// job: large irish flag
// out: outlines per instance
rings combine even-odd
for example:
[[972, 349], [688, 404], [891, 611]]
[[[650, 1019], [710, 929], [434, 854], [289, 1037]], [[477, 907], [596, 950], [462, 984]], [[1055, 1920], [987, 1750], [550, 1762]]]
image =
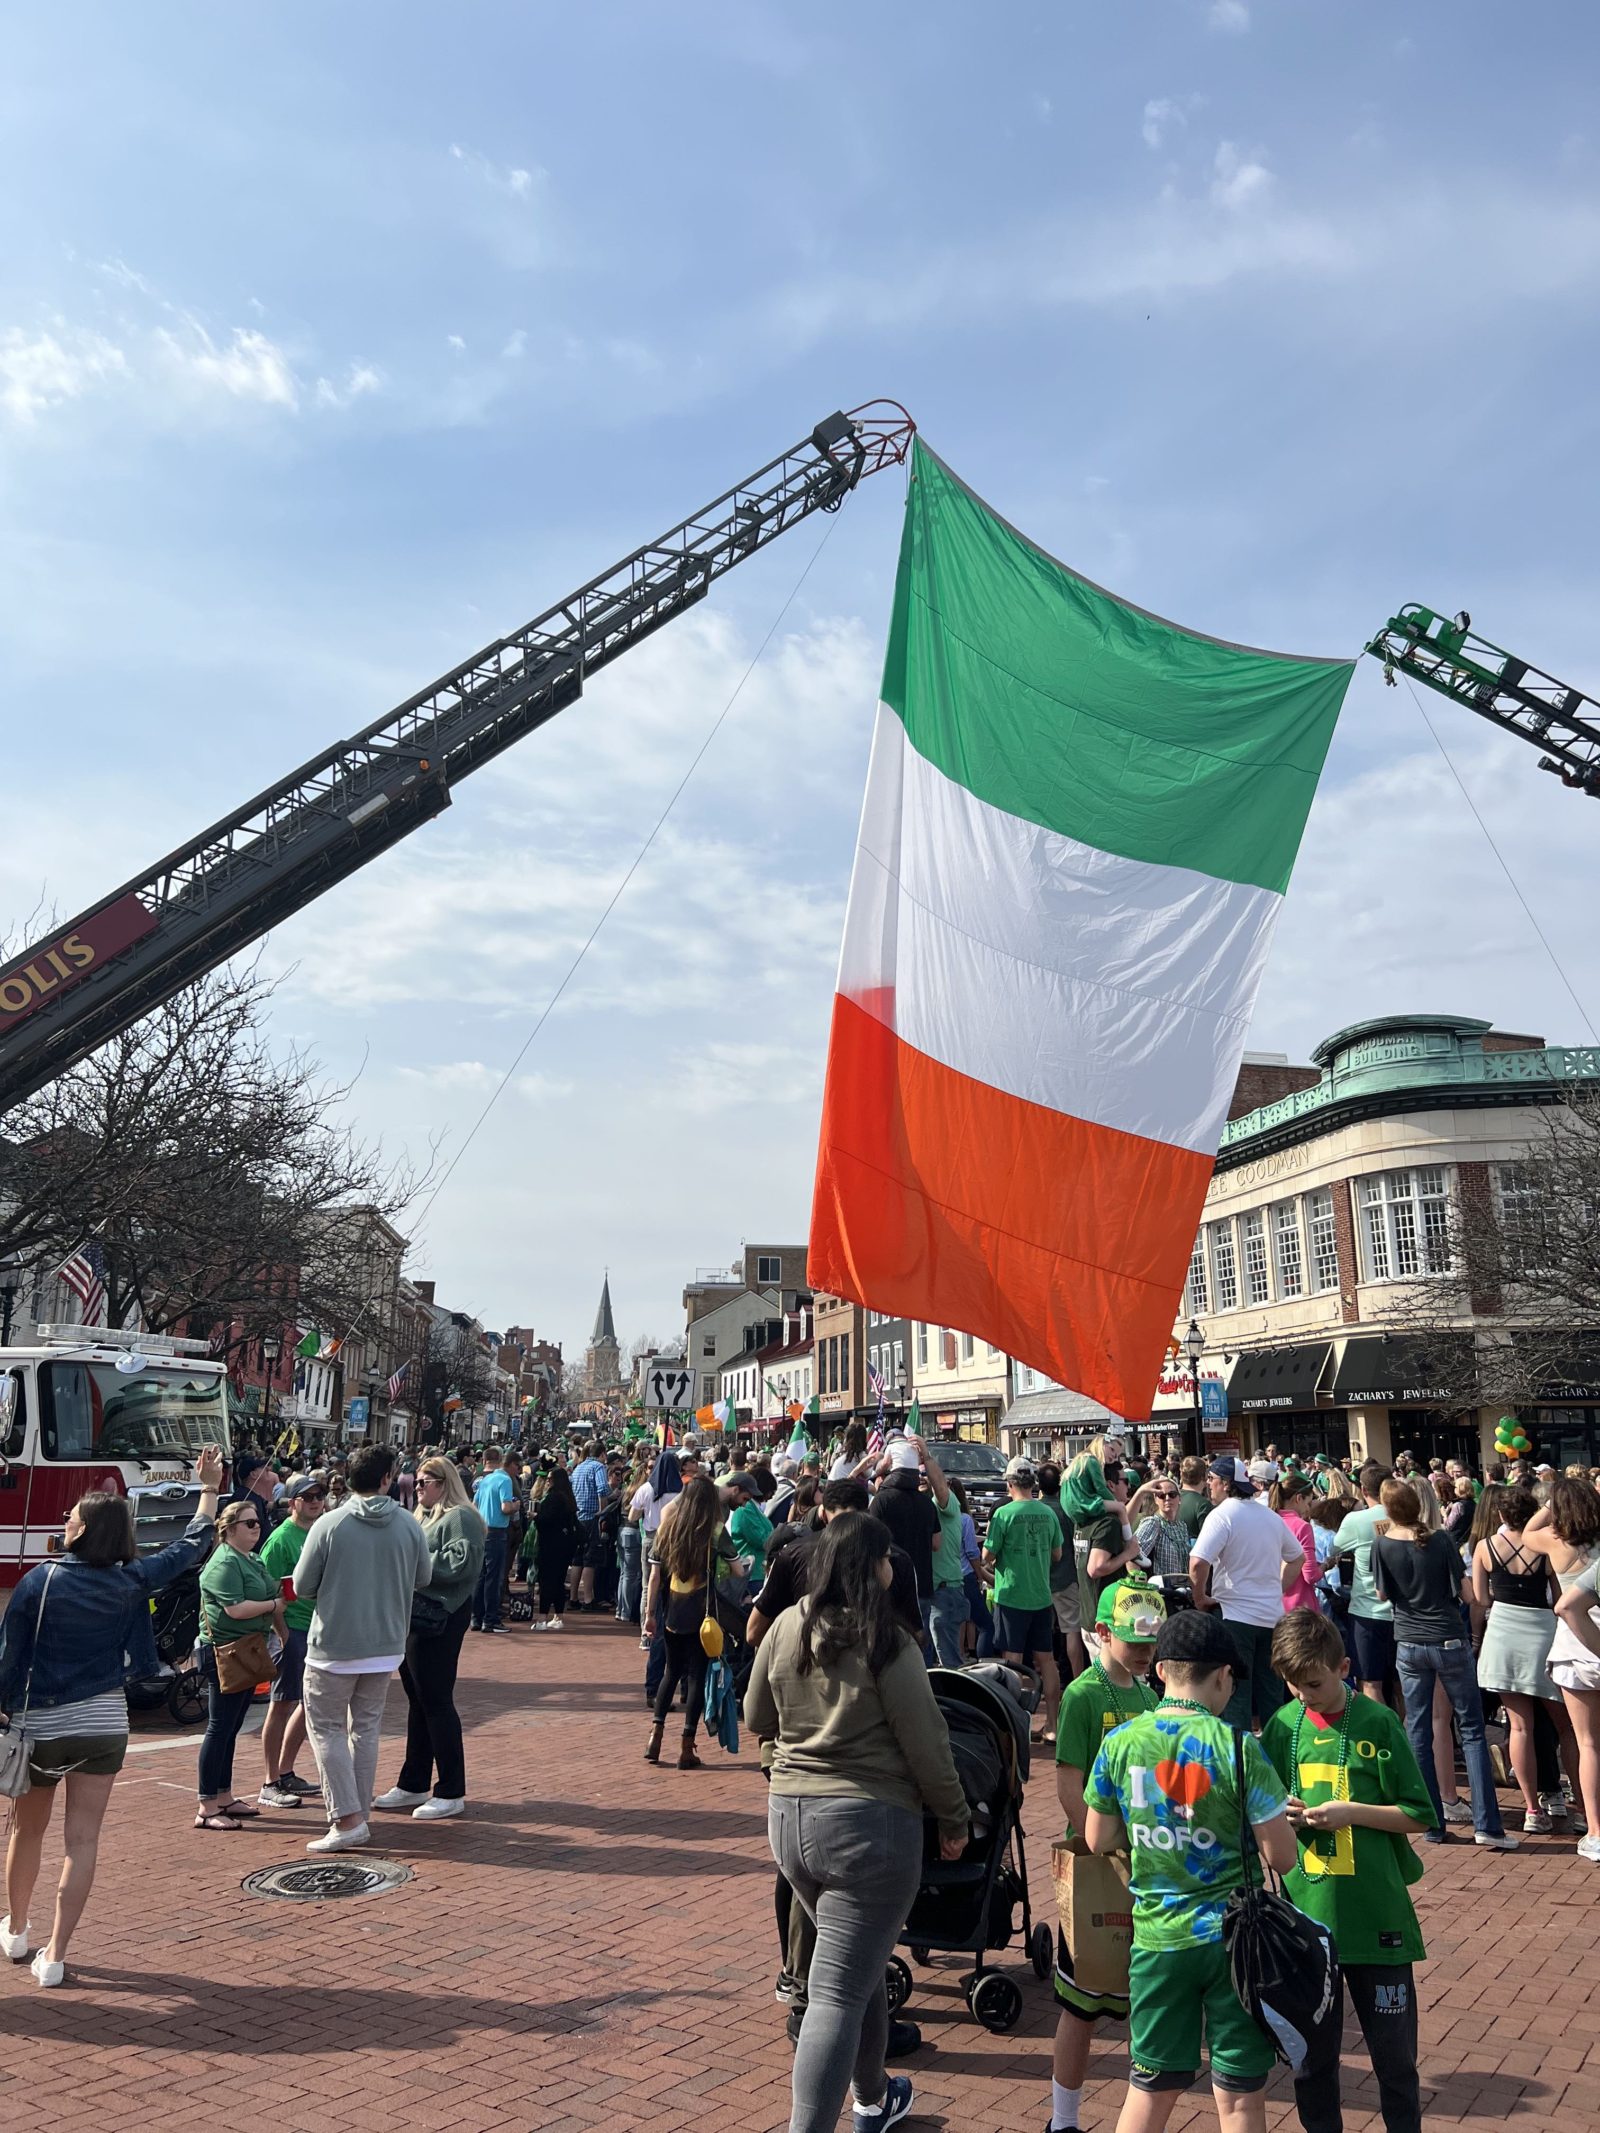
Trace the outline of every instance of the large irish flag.
[[1220, 642], [1158, 620], [1077, 577], [998, 518], [919, 442], [915, 451], [892, 619], [834, 1005], [809, 1256], [813, 1284], [876, 1309], [972, 1333], [1125, 1416], [1145, 1416], [1173, 1319], [1272, 932], [1353, 663], [1272, 654]]

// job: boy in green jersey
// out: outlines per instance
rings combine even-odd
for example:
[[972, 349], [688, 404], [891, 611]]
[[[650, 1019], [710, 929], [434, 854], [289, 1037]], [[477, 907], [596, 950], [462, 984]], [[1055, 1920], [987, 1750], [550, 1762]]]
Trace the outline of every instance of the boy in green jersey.
[[[1372, 2061], [1386, 2133], [1420, 2133], [1422, 2122], [1417, 2064], [1418, 2020], [1413, 1966], [1426, 1955], [1409, 1888], [1424, 1871], [1408, 1839], [1435, 1826], [1433, 1808], [1403, 1724], [1386, 1705], [1352, 1693], [1347, 1684], [1349, 1665], [1337, 1627], [1320, 1615], [1297, 1609], [1272, 1634], [1272, 1664], [1295, 1698], [1268, 1721], [1260, 1743], [1290, 1794], [1288, 1812], [1301, 1846], [1299, 1862], [1286, 1878], [1285, 1892], [1298, 1910], [1329, 1929], [1340, 1958], [1346, 1987]], [[1296, 2105], [1305, 2133], [1342, 2133], [1336, 2029], [1324, 2058], [1306, 2064], [1295, 2084]]]
[[[1093, 1627], [1097, 1655], [1062, 1694], [1056, 1736], [1057, 1792], [1067, 1820], [1062, 1842], [1074, 1852], [1087, 1853], [1084, 1787], [1104, 1739], [1127, 1720], [1153, 1710], [1159, 1700], [1146, 1682], [1156, 1637], [1166, 1617], [1165, 1602], [1147, 1584], [1131, 1580], [1112, 1584], [1101, 1594]], [[1053, 2052], [1051, 2133], [1065, 2133], [1077, 2127], [1094, 2026], [1097, 2020], [1126, 2021], [1129, 2009], [1126, 1996], [1088, 1993], [1074, 1982], [1072, 1960], [1064, 1935], [1058, 1929], [1054, 1988], [1060, 2011]]]
[[[1177, 2097], [1196, 2077], [1204, 2038], [1219, 2123], [1226, 2133], [1266, 2133], [1264, 2087], [1275, 2062], [1274, 2047], [1234, 1994], [1221, 1932], [1227, 1898], [1244, 1884], [1242, 1829], [1247, 1818], [1266, 1863], [1287, 1874], [1298, 1856], [1284, 1789], [1253, 1738], [1238, 1736], [1220, 1717], [1233, 1691], [1234, 1643], [1219, 1617], [1186, 1609], [1161, 1625], [1154, 1662], [1165, 1696], [1154, 1712], [1131, 1719], [1106, 1737], [1085, 1787], [1088, 1844], [1096, 1852], [1129, 1851], [1134, 1918], [1130, 1971], [1130, 2081], [1116, 2133], [1163, 2133]], [[1242, 1744], [1244, 1799], [1236, 1773]]]

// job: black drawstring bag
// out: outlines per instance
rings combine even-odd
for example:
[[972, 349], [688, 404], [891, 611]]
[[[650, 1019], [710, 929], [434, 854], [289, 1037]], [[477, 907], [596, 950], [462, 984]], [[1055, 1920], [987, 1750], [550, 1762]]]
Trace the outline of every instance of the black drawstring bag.
[[[1343, 2022], [1341, 1969], [1332, 1939], [1324, 1928], [1294, 1908], [1278, 1887], [1268, 1886], [1268, 1872], [1249, 1821], [1243, 1734], [1236, 1735], [1236, 1781], [1240, 1810], [1244, 1886], [1229, 1895], [1223, 1918], [1223, 1939], [1235, 1995], [1294, 2074], [1338, 2054]], [[1251, 1859], [1260, 1863], [1261, 1885], [1251, 1886]]]

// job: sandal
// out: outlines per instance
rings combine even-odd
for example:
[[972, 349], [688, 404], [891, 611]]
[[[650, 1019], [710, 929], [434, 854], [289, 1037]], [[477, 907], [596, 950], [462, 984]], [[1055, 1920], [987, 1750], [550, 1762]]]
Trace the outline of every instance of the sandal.
[[231, 1800], [218, 1812], [237, 1821], [260, 1818], [260, 1808], [255, 1804], [237, 1800]]
[[196, 1815], [194, 1826], [197, 1830], [236, 1832], [241, 1828], [240, 1822], [219, 1811], [210, 1813], [202, 1811]]

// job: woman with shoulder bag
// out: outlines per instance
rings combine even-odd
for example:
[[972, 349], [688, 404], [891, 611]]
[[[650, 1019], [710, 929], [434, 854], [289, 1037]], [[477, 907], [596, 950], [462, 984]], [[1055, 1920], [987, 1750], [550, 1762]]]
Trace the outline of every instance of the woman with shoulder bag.
[[667, 1665], [654, 1699], [654, 1720], [644, 1760], [658, 1764], [668, 1714], [681, 1684], [687, 1684], [685, 1722], [677, 1768], [688, 1770], [703, 1767], [694, 1747], [704, 1696], [707, 1655], [701, 1640], [701, 1624], [714, 1613], [713, 1577], [735, 1567], [734, 1550], [722, 1527], [717, 1487], [708, 1477], [698, 1476], [686, 1483], [671, 1516], [657, 1531], [646, 1605], [645, 1634], [653, 1639], [658, 1621], [664, 1633]]
[[443, 1819], [463, 1814], [466, 1802], [463, 1733], [454, 1698], [460, 1656], [486, 1551], [487, 1530], [454, 1463], [438, 1456], [427, 1458], [418, 1470], [419, 1515], [433, 1567], [430, 1585], [413, 1596], [412, 1619], [399, 1676], [409, 1705], [405, 1758], [395, 1787], [373, 1801], [376, 1810], [411, 1810], [414, 1819]]
[[274, 1677], [266, 1640], [268, 1630], [284, 1635], [284, 1601], [281, 1583], [254, 1552], [261, 1537], [261, 1509], [250, 1497], [228, 1504], [215, 1522], [219, 1546], [207, 1562], [200, 1579], [200, 1672], [207, 1691], [207, 1725], [199, 1748], [196, 1830], [235, 1832], [243, 1820], [259, 1817], [259, 1807], [232, 1796], [234, 1746], [259, 1684]]
[[125, 1654], [140, 1628], [148, 1629], [150, 1596], [199, 1566], [212, 1546], [222, 1461], [220, 1448], [207, 1445], [196, 1462], [201, 1494], [195, 1517], [181, 1538], [147, 1558], [138, 1555], [132, 1510], [126, 1498], [96, 1491], [81, 1498], [66, 1519], [63, 1555], [24, 1574], [0, 1623], [0, 1710], [25, 1749], [27, 1765], [12, 1781], [11, 1831], [6, 1856], [7, 1917], [0, 1919], [0, 1956], [21, 1963], [29, 1953], [29, 1909], [59, 1782], [65, 1790], [64, 1858], [50, 1938], [34, 1957], [31, 1973], [42, 1987], [62, 1985], [67, 1948], [93, 1885], [100, 1832], [113, 1784], [126, 1752]]

